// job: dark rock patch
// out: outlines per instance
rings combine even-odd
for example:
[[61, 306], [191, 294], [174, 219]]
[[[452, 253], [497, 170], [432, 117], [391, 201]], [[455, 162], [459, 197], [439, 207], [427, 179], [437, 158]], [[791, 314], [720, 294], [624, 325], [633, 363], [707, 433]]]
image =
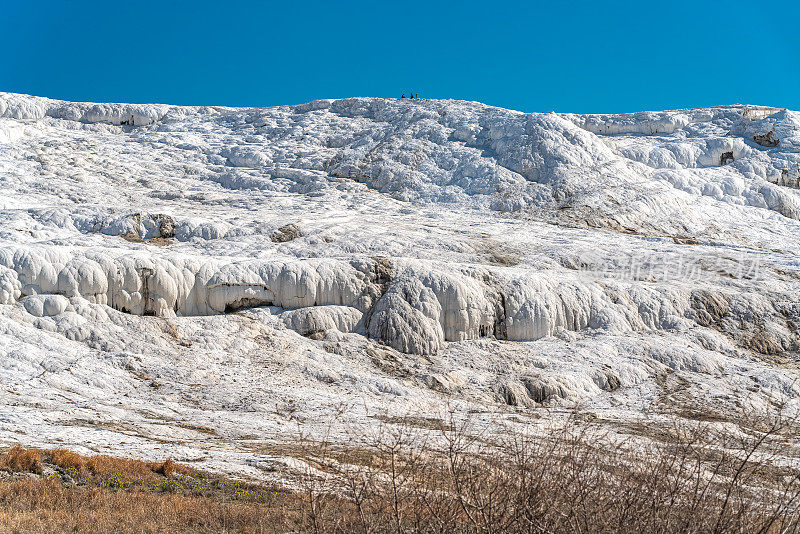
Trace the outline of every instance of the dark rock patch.
[[758, 134], [753, 136], [753, 141], [762, 146], [770, 148], [779, 145], [779, 139], [775, 135], [775, 131], [771, 130], [765, 134]]
[[270, 238], [272, 242], [281, 243], [290, 241], [303, 236], [304, 235], [298, 225], [294, 224], [288, 224], [273, 232]]

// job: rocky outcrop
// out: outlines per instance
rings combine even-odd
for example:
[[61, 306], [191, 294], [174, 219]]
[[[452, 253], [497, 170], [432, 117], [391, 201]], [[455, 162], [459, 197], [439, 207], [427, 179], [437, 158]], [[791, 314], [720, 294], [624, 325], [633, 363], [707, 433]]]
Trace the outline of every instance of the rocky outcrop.
[[779, 140], [776, 136], [774, 130], [771, 130], [764, 134], [755, 134], [753, 137], [753, 141], [762, 146], [770, 148], [778, 146]]
[[281, 227], [271, 234], [270, 240], [277, 243], [284, 243], [303, 236], [303, 234], [299, 226], [295, 224], [288, 224]]

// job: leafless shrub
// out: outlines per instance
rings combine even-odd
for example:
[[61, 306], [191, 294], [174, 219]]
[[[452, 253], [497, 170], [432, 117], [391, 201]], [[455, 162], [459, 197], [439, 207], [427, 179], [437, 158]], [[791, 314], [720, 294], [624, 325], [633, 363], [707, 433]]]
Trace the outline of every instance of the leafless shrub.
[[[436, 446], [428, 446], [421, 430], [385, 429], [365, 446], [375, 454], [374, 461], [357, 465], [338, 463], [327, 466], [339, 484], [336, 498], [350, 505], [334, 515], [317, 514], [309, 528], [315, 532], [502, 532], [514, 533], [543, 532], [711, 532], [764, 533], [794, 531], [799, 527], [800, 465], [780, 456], [781, 444], [795, 437], [784, 432], [795, 423], [777, 412], [765, 417], [744, 416], [735, 424], [678, 420], [660, 440], [621, 438], [574, 417], [546, 435], [532, 435], [509, 430], [499, 443], [489, 442], [467, 425], [452, 422], [443, 429]], [[319, 485], [308, 500], [319, 505], [322, 491]], [[320, 448], [316, 452], [321, 458], [328, 453]]]
[[[182, 468], [171, 462], [151, 463], [102, 457], [84, 457], [63, 451], [43, 451], [45, 461], [94, 475], [112, 471], [179, 481], [172, 492], [160, 492], [147, 484], [111, 488], [101, 484], [69, 488], [43, 478], [0, 482], [0, 505], [7, 513], [0, 520], [0, 527], [27, 525], [48, 532], [82, 531], [80, 524], [93, 526], [93, 532], [135, 532], [140, 522], [152, 531], [365, 533], [531, 533], [540, 532], [659, 533], [663, 532], [752, 533], [766, 534], [799, 531], [800, 519], [800, 464], [783, 453], [797, 438], [797, 423], [779, 405], [771, 414], [743, 415], [735, 422], [675, 420], [670, 428], [661, 428], [650, 437], [625, 437], [576, 415], [538, 434], [510, 429], [505, 433], [485, 435], [467, 422], [458, 422], [453, 418], [436, 429], [384, 423], [354, 431], [350, 445], [327, 439], [314, 441], [301, 437], [293, 450], [307, 465], [294, 492], [213, 484], [227, 489], [198, 491], [192, 477], [166, 478]], [[17, 471], [36, 469], [29, 451], [17, 447], [0, 458], [4, 466], [15, 463]]]

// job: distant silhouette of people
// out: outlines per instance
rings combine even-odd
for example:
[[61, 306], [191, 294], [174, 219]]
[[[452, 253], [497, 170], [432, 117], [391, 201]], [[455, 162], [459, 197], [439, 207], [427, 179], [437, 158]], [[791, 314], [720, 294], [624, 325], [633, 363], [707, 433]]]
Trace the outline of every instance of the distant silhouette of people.
[[412, 92], [411, 91], [410, 96], [409, 98], [413, 99], [414, 97], [414, 93]]
[[403, 93], [401, 97], [401, 99], [405, 99], [405, 94]]

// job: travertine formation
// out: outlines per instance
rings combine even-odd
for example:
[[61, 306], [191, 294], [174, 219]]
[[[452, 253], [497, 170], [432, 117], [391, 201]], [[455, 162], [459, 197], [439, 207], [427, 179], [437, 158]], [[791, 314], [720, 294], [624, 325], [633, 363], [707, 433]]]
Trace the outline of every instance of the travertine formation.
[[[213, 427], [229, 441], [246, 427], [268, 433], [285, 414], [323, 422], [329, 407], [350, 398], [360, 406], [347, 412], [353, 421], [368, 420], [368, 410], [432, 411], [446, 403], [463, 403], [464, 410], [509, 405], [521, 410], [580, 402], [614, 419], [711, 403], [733, 410], [743, 397], [800, 399], [793, 363], [798, 355], [800, 256], [800, 113], [772, 108], [738, 106], [615, 115], [526, 114], [471, 102], [354, 98], [264, 109], [75, 103], [0, 92], [0, 371], [9, 389], [6, 436], [35, 427], [62, 435], [75, 424], [74, 405], [89, 419], [141, 421], [134, 434], [172, 442], [184, 439], [161, 435], [152, 421], [178, 418]], [[107, 448], [114, 440], [105, 428], [94, 435]]]

